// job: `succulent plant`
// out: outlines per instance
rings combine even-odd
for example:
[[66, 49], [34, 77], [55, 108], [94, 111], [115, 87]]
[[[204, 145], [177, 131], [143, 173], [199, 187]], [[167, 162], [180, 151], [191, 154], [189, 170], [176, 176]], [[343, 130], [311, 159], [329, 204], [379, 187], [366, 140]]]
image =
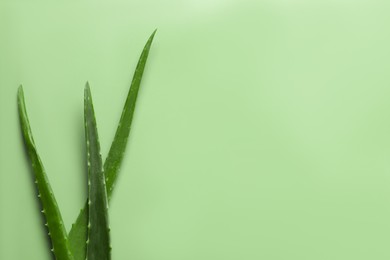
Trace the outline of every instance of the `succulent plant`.
[[89, 83], [86, 84], [84, 94], [84, 115], [88, 173], [88, 197], [84, 207], [79, 214], [69, 233], [66, 232], [60, 211], [35, 144], [27, 114], [22, 85], [18, 90], [18, 105], [21, 128], [26, 149], [33, 169], [37, 191], [50, 241], [52, 246], [51, 250], [56, 260], [111, 260], [111, 251], [108, 216], [108, 204], [112, 194], [127, 144], [127, 140], [129, 135], [137, 98], [144, 70], [156, 29], [149, 38], [142, 52], [137, 65], [117, 129], [116, 133], [107, 157], [103, 165], [100, 151], [100, 147], [96, 120]]

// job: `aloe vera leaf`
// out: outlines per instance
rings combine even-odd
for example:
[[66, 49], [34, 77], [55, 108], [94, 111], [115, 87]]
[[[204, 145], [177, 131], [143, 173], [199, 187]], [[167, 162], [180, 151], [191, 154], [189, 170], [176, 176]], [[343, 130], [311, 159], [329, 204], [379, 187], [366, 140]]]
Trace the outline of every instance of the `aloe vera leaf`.
[[51, 250], [57, 260], [72, 260], [74, 259], [70, 250], [67, 234], [63, 222], [61, 214], [42, 163], [37, 151], [26, 110], [23, 89], [21, 85], [18, 90], [18, 108], [21, 127], [26, 149], [31, 162], [35, 177], [35, 182], [38, 193], [38, 197], [42, 206], [42, 211], [46, 221], [45, 227], [46, 226], [48, 230], [48, 235], [51, 241], [52, 246]]
[[136, 103], [141, 81], [151, 45], [155, 34], [157, 30], [155, 30], [150, 37], [147, 42], [139, 59], [133, 78], [129, 92], [122, 113], [115, 136], [104, 165], [104, 169], [107, 187], [107, 193], [109, 198], [111, 197], [122, 161], [126, 147], [128, 138], [130, 131], [134, 112]]
[[103, 171], [102, 160], [100, 152], [100, 146], [97, 129], [96, 121], [90, 88], [88, 82], [85, 87], [84, 100], [84, 113], [85, 131], [87, 155], [88, 173], [88, 229], [87, 252], [87, 260], [107, 260], [111, 259], [110, 252], [110, 242], [108, 220], [108, 203], [106, 185]]
[[[127, 139], [129, 135], [137, 98], [140, 85], [147, 59], [156, 30], [155, 30], [149, 38], [145, 45], [138, 62], [124, 107], [122, 113], [113, 142], [112, 143], [108, 156], [104, 164], [104, 172], [106, 180], [106, 184], [108, 200], [110, 200], [119, 169], [121, 164], [127, 143]], [[69, 241], [72, 252], [76, 260], [85, 260], [86, 253], [87, 227], [88, 219], [87, 202], [79, 214], [69, 233]]]

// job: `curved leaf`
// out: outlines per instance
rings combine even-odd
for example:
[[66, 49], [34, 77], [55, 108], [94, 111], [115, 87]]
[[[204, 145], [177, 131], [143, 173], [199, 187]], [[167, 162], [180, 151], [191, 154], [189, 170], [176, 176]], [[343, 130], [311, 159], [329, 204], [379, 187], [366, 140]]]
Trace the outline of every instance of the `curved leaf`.
[[54, 195], [50, 185], [42, 163], [37, 151], [30, 126], [26, 110], [23, 88], [20, 85], [18, 92], [18, 107], [21, 127], [24, 140], [28, 155], [31, 161], [33, 170], [35, 175], [35, 182], [38, 192], [38, 197], [42, 206], [42, 212], [46, 220], [46, 225], [48, 230], [48, 234], [52, 243], [52, 249], [51, 249], [57, 260], [72, 260], [74, 259], [70, 250], [69, 247], [67, 235], [59, 209]]

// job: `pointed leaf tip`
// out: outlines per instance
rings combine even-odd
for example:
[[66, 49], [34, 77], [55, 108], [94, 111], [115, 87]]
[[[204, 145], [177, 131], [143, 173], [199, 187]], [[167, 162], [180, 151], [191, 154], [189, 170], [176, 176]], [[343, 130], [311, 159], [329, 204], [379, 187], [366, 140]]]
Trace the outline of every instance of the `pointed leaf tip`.
[[73, 260], [74, 258], [69, 248], [68, 237], [65, 229], [60, 211], [41, 160], [38, 154], [34, 141], [33, 136], [27, 114], [26, 109], [23, 90], [22, 86], [19, 86], [18, 93], [18, 102], [19, 116], [22, 133], [26, 150], [31, 163], [34, 174], [36, 187], [38, 192], [38, 197], [41, 203], [42, 209], [46, 222], [45, 226], [47, 227], [50, 240], [55, 251], [52, 250], [57, 260]]
[[107, 195], [100, 152], [100, 145], [99, 141], [95, 114], [94, 111], [92, 98], [89, 85], [87, 84], [85, 88], [85, 131], [88, 166], [88, 208], [88, 229], [87, 260], [107, 260], [111, 259], [109, 247], [110, 243], [110, 238], [108, 228], [108, 208]]
[[[141, 54], [139, 58], [137, 66], [134, 73], [132, 82], [127, 97], [113, 142], [110, 149], [109, 154], [104, 163], [104, 172], [106, 179], [107, 196], [109, 200], [114, 187], [125, 150], [130, 130], [138, 92], [151, 45], [157, 29], [155, 29], [145, 44]], [[79, 215], [69, 234], [69, 239], [71, 248], [76, 260], [85, 260], [86, 254], [86, 243], [88, 236], [87, 228], [88, 224], [88, 201], [87, 201], [84, 208], [81, 210]]]

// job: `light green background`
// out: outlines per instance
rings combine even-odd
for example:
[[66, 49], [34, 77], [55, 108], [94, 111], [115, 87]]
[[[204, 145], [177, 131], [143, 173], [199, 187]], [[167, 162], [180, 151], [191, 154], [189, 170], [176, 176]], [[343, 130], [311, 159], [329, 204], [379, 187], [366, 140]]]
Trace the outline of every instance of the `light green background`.
[[158, 28], [146, 69], [126, 156], [110, 208], [112, 233], [113, 259], [156, 260], [390, 260], [390, 3], [383, 1], [235, 0], [133, 1], [1, 1], [0, 6], [0, 260], [46, 260], [50, 257], [30, 171], [23, 150], [17, 117], [16, 92], [19, 83], [24, 85], [27, 106], [36, 142], [68, 229], [85, 201], [83, 105], [83, 88], [87, 79], [91, 84], [97, 116], [103, 156], [107, 154], [139, 54], [150, 33]]

